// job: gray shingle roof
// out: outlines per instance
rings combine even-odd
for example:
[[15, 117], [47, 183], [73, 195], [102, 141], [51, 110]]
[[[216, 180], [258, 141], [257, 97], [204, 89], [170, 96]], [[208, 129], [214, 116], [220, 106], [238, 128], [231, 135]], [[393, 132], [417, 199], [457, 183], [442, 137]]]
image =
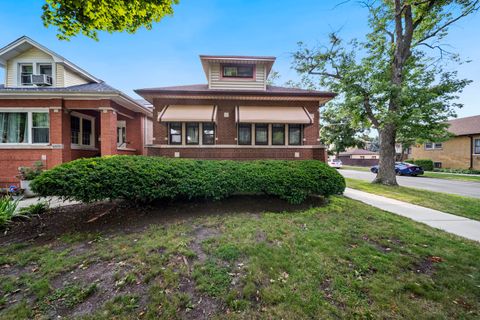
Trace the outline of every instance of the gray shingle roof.
[[60, 92], [83, 93], [120, 93], [120, 91], [112, 87], [103, 81], [99, 83], [91, 83], [73, 86], [67, 87], [30, 87], [10, 87], [6, 88], [3, 84], [0, 87], [0, 93], [5, 93], [28, 92]]
[[480, 134], [480, 115], [476, 115], [478, 116], [474, 116], [468, 117], [455, 119], [447, 121], [448, 125], [449, 123], [448, 131], [457, 136], [475, 134]]

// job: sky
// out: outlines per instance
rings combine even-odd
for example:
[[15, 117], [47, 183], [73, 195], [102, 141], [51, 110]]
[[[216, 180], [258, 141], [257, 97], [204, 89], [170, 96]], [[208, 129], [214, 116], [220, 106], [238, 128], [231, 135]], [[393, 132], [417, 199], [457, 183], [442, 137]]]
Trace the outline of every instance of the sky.
[[[297, 42], [302, 41], [311, 46], [327, 43], [329, 31], [340, 31], [340, 36], [345, 39], [360, 38], [368, 31], [366, 23], [366, 10], [355, 1], [340, 5], [343, 0], [182, 0], [174, 8], [175, 13], [153, 26], [152, 30], [141, 29], [136, 34], [120, 33], [100, 33], [98, 42], [80, 35], [68, 41], [57, 40], [55, 27], [45, 28], [41, 21], [43, 0], [3, 0], [0, 12], [0, 48], [21, 36], [26, 35], [68, 59], [112, 86], [136, 98], [133, 89], [177, 85], [207, 83], [198, 55], [203, 54], [226, 55], [261, 55], [276, 56], [277, 60], [273, 68], [280, 73], [279, 83], [298, 79], [298, 75], [291, 68], [291, 55], [297, 47]], [[449, 35], [444, 41], [452, 51], [460, 53], [462, 58], [473, 61], [458, 67], [459, 77], [473, 80], [472, 84], [459, 94], [464, 107], [457, 112], [459, 117], [470, 116], [480, 114], [480, 43], [478, 35], [480, 28], [480, 13], [462, 20], [452, 27]], [[0, 79], [4, 79], [4, 71], [0, 68]]]

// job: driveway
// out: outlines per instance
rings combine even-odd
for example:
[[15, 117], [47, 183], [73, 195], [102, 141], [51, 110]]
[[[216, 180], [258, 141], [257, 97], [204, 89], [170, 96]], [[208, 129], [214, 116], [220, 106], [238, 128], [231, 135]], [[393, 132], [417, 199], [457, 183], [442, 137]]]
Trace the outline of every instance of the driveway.
[[[448, 180], [431, 178], [421, 177], [397, 176], [397, 182], [402, 186], [409, 187], [453, 194], [469, 197], [480, 198], [480, 183], [476, 182], [471, 182]], [[375, 178], [375, 174], [370, 172], [351, 170], [342, 169], [338, 171], [345, 177], [357, 179], [371, 181]]]

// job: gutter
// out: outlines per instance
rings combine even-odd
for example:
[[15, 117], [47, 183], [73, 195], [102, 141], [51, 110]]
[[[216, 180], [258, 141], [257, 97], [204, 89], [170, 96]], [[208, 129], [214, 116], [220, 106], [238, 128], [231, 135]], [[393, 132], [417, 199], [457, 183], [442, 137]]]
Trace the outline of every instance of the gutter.
[[474, 145], [474, 136], [472, 135], [468, 136], [470, 137], [470, 152], [469, 150], [470, 156], [470, 165], [469, 169], [472, 170], [473, 170], [473, 161]]

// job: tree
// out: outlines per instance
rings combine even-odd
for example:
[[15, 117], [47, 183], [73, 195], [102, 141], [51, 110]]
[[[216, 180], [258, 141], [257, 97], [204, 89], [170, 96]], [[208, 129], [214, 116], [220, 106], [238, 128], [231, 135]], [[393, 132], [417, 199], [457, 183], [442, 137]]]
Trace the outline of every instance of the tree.
[[158, 22], [165, 16], [173, 14], [173, 5], [178, 4], [178, 0], [67, 0], [46, 0], [46, 4], [42, 6], [43, 12], [42, 19], [45, 26], [47, 27], [51, 25], [58, 28], [57, 38], [64, 40], [68, 40], [72, 37], [80, 33], [88, 37], [98, 40], [98, 31], [117, 32], [125, 31], [129, 33], [135, 33], [141, 26], [151, 30], [153, 22]]
[[322, 111], [321, 123], [320, 138], [323, 144], [328, 145], [338, 158], [339, 153], [346, 151], [347, 148], [354, 147], [362, 147], [365, 145], [365, 141], [359, 136], [363, 130], [357, 126], [355, 126], [352, 120], [347, 114], [337, 112], [340, 109], [335, 105], [330, 104]]
[[374, 182], [389, 185], [397, 185], [394, 167], [395, 157], [395, 145], [397, 138], [438, 135], [445, 135], [446, 129], [445, 121], [450, 117], [455, 115], [455, 109], [462, 106], [455, 102], [457, 95], [470, 81], [457, 78], [457, 73], [445, 69], [447, 62], [461, 63], [457, 55], [447, 51], [441, 43], [447, 34], [450, 26], [479, 9], [479, 1], [460, 0], [379, 0], [364, 3], [369, 12], [368, 25], [370, 30], [363, 41], [353, 40], [345, 45], [335, 33], [330, 35], [330, 42], [328, 46], [310, 49], [300, 42], [299, 49], [294, 54], [294, 68], [308, 78], [321, 75], [320, 84], [344, 96], [344, 107], [355, 117], [378, 130], [380, 141], [380, 153], [379, 172]]

